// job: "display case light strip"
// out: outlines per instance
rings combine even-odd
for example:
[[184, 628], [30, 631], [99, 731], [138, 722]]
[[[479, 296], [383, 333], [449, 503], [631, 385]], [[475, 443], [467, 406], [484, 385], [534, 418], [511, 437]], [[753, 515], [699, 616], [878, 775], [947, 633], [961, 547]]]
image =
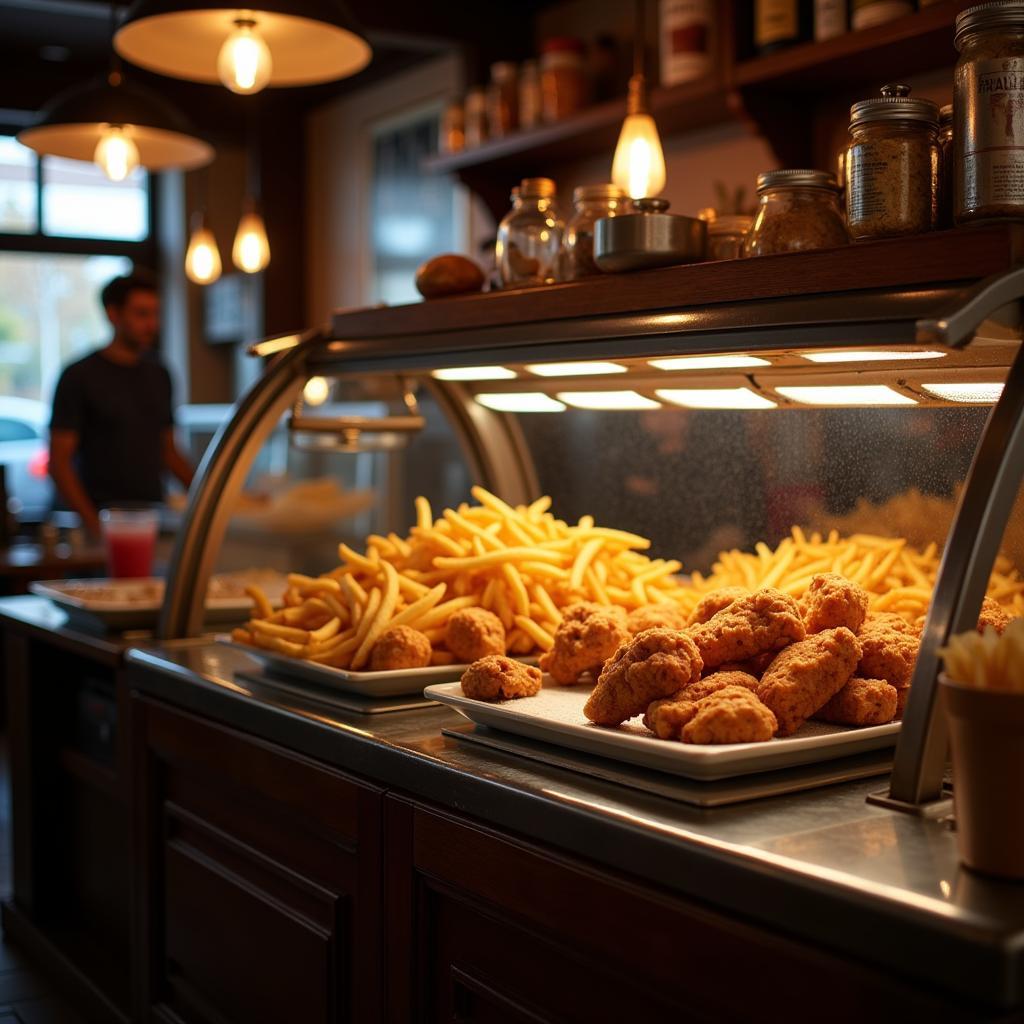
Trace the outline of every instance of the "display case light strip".
[[920, 386], [927, 392], [934, 397], [953, 402], [969, 404], [993, 404], [1000, 398], [1004, 385], [1000, 383], [992, 382], [990, 383], [925, 383]]
[[499, 412], [534, 413], [561, 412], [567, 407], [562, 403], [541, 392], [508, 392], [506, 393], [483, 393], [475, 395], [477, 403], [485, 407]]
[[634, 391], [622, 390], [620, 391], [595, 391], [561, 392], [557, 394], [558, 399], [573, 407], [588, 410], [619, 411], [659, 409], [659, 403]]
[[802, 359], [820, 364], [886, 361], [909, 361], [941, 359], [947, 356], [945, 352], [929, 350], [907, 350], [903, 351], [872, 349], [863, 350], [831, 350], [816, 352], [799, 353]]
[[777, 403], [746, 387], [732, 388], [668, 389], [656, 389], [655, 394], [660, 398], [674, 405], [696, 409], [717, 409], [721, 410], [736, 409], [756, 410], [761, 409], [777, 408]]
[[826, 406], [905, 406], [918, 404], [916, 400], [885, 385], [833, 385], [828, 386], [776, 386], [775, 390], [786, 398], [802, 404]]
[[617, 363], [605, 361], [588, 361], [584, 362], [569, 362], [530, 364], [525, 368], [533, 374], [544, 377], [596, 376], [623, 373], [627, 372], [627, 367]]
[[431, 375], [436, 379], [444, 381], [472, 381], [505, 380], [515, 379], [517, 375], [514, 371], [502, 366], [469, 366], [465, 367], [454, 367], [434, 370]]
[[666, 371], [721, 369], [738, 369], [771, 366], [770, 360], [747, 354], [724, 354], [722, 355], [670, 357], [648, 360], [648, 365], [653, 368]]

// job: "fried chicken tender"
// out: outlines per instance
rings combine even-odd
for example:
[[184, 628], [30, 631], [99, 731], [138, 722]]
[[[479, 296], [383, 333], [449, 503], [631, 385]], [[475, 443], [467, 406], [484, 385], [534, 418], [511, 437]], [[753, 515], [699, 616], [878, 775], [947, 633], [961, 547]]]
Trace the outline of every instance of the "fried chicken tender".
[[857, 675], [863, 678], [883, 679], [898, 690], [909, 687], [920, 644], [920, 630], [895, 613], [875, 612], [868, 615], [858, 635], [862, 651], [860, 662], [857, 667]]
[[857, 583], [835, 573], [822, 573], [813, 577], [802, 601], [806, 629], [809, 634], [817, 633], [823, 630], [843, 626], [856, 633], [860, 630], [868, 611], [869, 599], [867, 591]]
[[642, 712], [655, 700], [676, 693], [699, 679], [703, 665], [698, 649], [692, 639], [684, 632], [661, 628], [654, 628], [641, 633], [621, 645], [601, 671], [598, 681], [584, 708], [584, 714], [590, 721], [600, 725], [617, 725]]
[[506, 650], [506, 636], [504, 627], [497, 615], [485, 609], [479, 608], [467, 608], [455, 612], [448, 621], [445, 632], [445, 643], [449, 651], [461, 662], [471, 663], [490, 655], [504, 655]]
[[676, 604], [668, 602], [641, 606], [628, 613], [626, 624], [630, 634], [635, 635], [650, 628], [663, 627], [679, 630], [685, 629], [688, 620]]
[[838, 724], [857, 726], [881, 725], [893, 721], [897, 711], [897, 690], [884, 680], [866, 679], [855, 676], [812, 717], [818, 720]]
[[654, 711], [653, 718], [654, 730], [659, 738], [677, 740], [694, 744], [723, 744], [767, 741], [773, 737], [777, 729], [777, 720], [772, 711], [763, 704], [751, 690], [741, 686], [726, 686], [696, 701], [665, 703]]
[[729, 586], [711, 592], [704, 596], [697, 605], [691, 615], [689, 622], [691, 626], [702, 624], [737, 600], [748, 596], [750, 592], [743, 587], [735, 586]]
[[774, 650], [769, 650], [744, 661], [736, 662], [726, 662], [711, 671], [716, 672], [735, 671], [750, 675], [760, 679], [771, 663], [778, 652]]
[[791, 645], [779, 653], [761, 679], [756, 692], [761, 701], [773, 711], [779, 723], [779, 735], [790, 735], [841, 690], [853, 675], [861, 655], [861, 648], [856, 636], [847, 628], [840, 627], [815, 634]]
[[388, 629], [383, 633], [371, 649], [369, 667], [371, 671], [401, 670], [428, 666], [431, 660], [432, 646], [429, 638], [421, 632], [406, 625], [399, 625]]
[[488, 701], [533, 696], [541, 690], [542, 675], [539, 669], [502, 655], [492, 655], [477, 660], [466, 669], [460, 679], [465, 696], [475, 699]]
[[781, 649], [791, 642], [803, 640], [806, 632], [796, 601], [791, 597], [775, 589], [767, 588], [739, 598], [701, 624], [689, 627], [688, 631], [700, 651], [705, 667], [714, 668], [726, 663], [746, 660], [764, 652]]
[[552, 649], [541, 656], [540, 665], [559, 685], [571, 685], [580, 681], [581, 677], [589, 673], [597, 677], [608, 659], [614, 655], [619, 646], [630, 639], [623, 615], [606, 606], [584, 603], [580, 603], [565, 610], [562, 621], [557, 628]]
[[652, 702], [644, 714], [643, 721], [644, 726], [653, 731], [652, 714], [659, 706], [676, 702], [696, 702], [728, 686], [738, 686], [754, 691], [758, 684], [758, 678], [741, 671], [718, 671], [703, 677], [672, 695]]
[[1008, 614], [998, 602], [991, 598], [986, 596], [983, 601], [977, 625], [978, 633], [984, 633], [986, 628], [991, 626], [998, 634], [1002, 634], [1013, 617]]

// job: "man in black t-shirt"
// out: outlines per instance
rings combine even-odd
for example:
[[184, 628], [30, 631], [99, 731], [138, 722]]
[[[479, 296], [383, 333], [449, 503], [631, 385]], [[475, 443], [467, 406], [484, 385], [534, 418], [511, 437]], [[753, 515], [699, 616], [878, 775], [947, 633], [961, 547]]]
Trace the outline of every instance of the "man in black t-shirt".
[[115, 334], [107, 346], [64, 368], [56, 390], [51, 421], [50, 472], [63, 500], [80, 515], [88, 531], [99, 534], [98, 508], [115, 504], [163, 501], [163, 472], [171, 472], [187, 488], [192, 480], [192, 469], [178, 451], [174, 443], [170, 376], [152, 352], [159, 330], [159, 296], [151, 278], [137, 273], [112, 280], [102, 291], [101, 301]]

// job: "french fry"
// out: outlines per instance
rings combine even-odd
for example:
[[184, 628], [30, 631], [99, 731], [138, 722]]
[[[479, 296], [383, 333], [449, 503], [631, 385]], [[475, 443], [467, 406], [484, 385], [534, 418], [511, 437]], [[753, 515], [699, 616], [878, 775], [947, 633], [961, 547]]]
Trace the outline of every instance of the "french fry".
[[274, 613], [273, 609], [270, 602], [262, 588], [254, 584], [249, 584], [244, 589], [244, 593], [251, 598], [254, 604], [257, 618], [265, 619], [269, 619]]
[[530, 636], [541, 650], [546, 651], [551, 650], [554, 644], [553, 637], [531, 619], [525, 616], [518, 615], [514, 619], [515, 625], [527, 635]]

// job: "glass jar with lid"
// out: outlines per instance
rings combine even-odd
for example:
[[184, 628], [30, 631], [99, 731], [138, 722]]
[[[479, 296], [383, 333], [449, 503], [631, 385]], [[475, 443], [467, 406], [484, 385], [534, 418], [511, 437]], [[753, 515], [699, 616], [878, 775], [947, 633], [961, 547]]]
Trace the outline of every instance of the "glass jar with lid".
[[939, 162], [938, 133], [939, 109], [932, 101], [910, 97], [910, 87], [905, 85], [885, 85], [879, 97], [858, 102], [851, 107], [850, 140], [845, 163], [847, 220], [851, 235], [856, 241], [921, 233], [936, 228], [938, 213]]
[[954, 159], [953, 134], [953, 109], [951, 104], [939, 108], [939, 126], [938, 139], [940, 152], [939, 200], [938, 228], [949, 228], [953, 225]]
[[741, 258], [745, 238], [755, 220], [751, 215], [718, 215], [708, 221], [708, 244], [707, 257], [711, 261]]
[[487, 112], [488, 134], [490, 138], [502, 138], [512, 133], [518, 125], [518, 113], [519, 99], [518, 94], [517, 67], [514, 62], [503, 61], [492, 64], [490, 70], [491, 80], [487, 88]]
[[744, 240], [742, 253], [745, 257], [830, 248], [849, 244], [849, 238], [844, 217], [838, 202], [839, 189], [835, 177], [828, 172], [806, 169], [785, 169], [758, 174], [757, 185], [759, 203], [754, 222]]
[[583, 60], [583, 43], [578, 39], [567, 37], [558, 37], [545, 40], [542, 45], [541, 66], [542, 118], [547, 122], [555, 122], [571, 116], [583, 109], [587, 100], [587, 85]]
[[576, 280], [601, 273], [594, 260], [594, 240], [595, 224], [598, 219], [615, 217], [628, 211], [629, 201], [624, 191], [611, 183], [581, 186], [574, 189], [573, 198], [575, 212], [566, 226], [563, 254], [563, 280]]
[[464, 146], [469, 147], [475, 147], [480, 145], [488, 139], [486, 91], [480, 87], [473, 87], [467, 92], [464, 103]]
[[513, 192], [513, 207], [499, 223], [496, 246], [496, 262], [503, 287], [526, 287], [552, 283], [557, 280], [564, 225], [557, 215], [555, 182], [548, 178], [530, 178], [522, 180], [517, 193]]
[[1024, 119], [1021, 100], [1024, 89], [1024, 0], [1005, 0], [972, 6], [958, 15], [955, 25], [954, 42], [960, 54], [954, 75], [953, 132], [954, 162], [954, 217], [956, 224], [1003, 218], [1024, 219]]

